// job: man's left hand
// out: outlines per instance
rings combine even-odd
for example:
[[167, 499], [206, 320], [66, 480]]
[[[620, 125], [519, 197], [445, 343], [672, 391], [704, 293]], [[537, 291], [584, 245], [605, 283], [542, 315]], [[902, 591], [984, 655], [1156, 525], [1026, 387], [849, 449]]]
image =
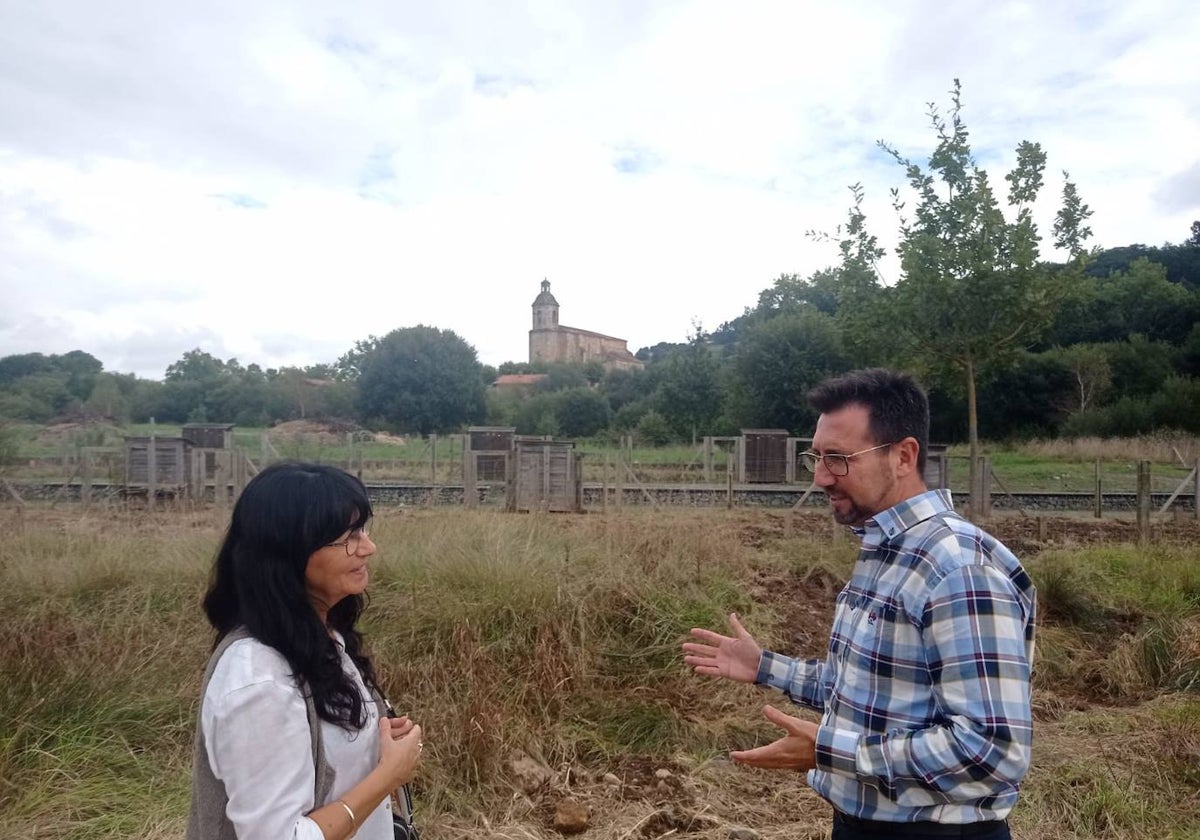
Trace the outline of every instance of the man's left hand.
[[764, 716], [771, 722], [782, 728], [786, 734], [772, 743], [751, 750], [731, 751], [730, 758], [737, 763], [768, 769], [807, 770], [815, 767], [815, 746], [818, 729], [818, 724], [787, 715], [773, 706], [764, 706]]

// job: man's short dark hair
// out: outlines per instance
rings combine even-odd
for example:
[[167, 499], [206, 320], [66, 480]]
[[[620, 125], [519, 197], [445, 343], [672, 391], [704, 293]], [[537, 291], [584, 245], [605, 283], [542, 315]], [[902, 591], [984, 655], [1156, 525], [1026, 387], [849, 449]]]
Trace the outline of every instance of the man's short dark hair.
[[809, 404], [821, 414], [827, 414], [855, 404], [864, 406], [869, 411], [869, 430], [875, 444], [898, 442], [912, 436], [919, 444], [917, 469], [924, 476], [927, 457], [929, 429], [929, 409], [927, 395], [911, 376], [881, 368], [872, 368], [854, 371], [825, 381], [808, 392]]

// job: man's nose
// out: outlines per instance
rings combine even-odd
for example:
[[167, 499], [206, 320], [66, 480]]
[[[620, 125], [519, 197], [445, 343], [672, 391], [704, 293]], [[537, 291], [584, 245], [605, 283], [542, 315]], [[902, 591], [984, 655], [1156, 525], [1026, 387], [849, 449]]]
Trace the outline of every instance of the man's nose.
[[816, 467], [814, 474], [814, 482], [817, 486], [824, 487], [832, 486], [836, 481], [837, 477], [833, 475], [825, 465], [823, 461], [818, 461]]

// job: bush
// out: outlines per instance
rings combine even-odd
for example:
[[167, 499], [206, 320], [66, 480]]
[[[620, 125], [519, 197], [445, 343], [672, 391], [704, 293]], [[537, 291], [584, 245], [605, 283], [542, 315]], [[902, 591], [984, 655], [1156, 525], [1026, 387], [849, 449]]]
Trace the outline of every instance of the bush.
[[1151, 401], [1141, 398], [1125, 396], [1111, 405], [1074, 414], [1063, 425], [1062, 434], [1068, 438], [1087, 437], [1133, 437], [1150, 432], [1157, 427]]
[[639, 420], [636, 429], [636, 434], [640, 442], [652, 445], [662, 445], [668, 443], [672, 438], [670, 426], [664, 417], [656, 411], [650, 409]]
[[1200, 414], [1197, 410], [1200, 406], [1200, 380], [1189, 377], [1173, 376], [1166, 381], [1162, 388], [1151, 401], [1151, 407], [1155, 428], [1165, 428], [1191, 432], [1200, 432]]

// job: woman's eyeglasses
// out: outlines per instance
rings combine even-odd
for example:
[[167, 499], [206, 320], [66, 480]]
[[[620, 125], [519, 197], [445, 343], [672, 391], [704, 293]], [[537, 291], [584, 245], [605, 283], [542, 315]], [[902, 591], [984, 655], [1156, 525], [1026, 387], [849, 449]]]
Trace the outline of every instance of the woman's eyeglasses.
[[357, 555], [362, 539], [370, 537], [366, 526], [360, 528], [352, 529], [345, 540], [328, 543], [325, 547], [344, 547], [347, 555], [352, 556]]

